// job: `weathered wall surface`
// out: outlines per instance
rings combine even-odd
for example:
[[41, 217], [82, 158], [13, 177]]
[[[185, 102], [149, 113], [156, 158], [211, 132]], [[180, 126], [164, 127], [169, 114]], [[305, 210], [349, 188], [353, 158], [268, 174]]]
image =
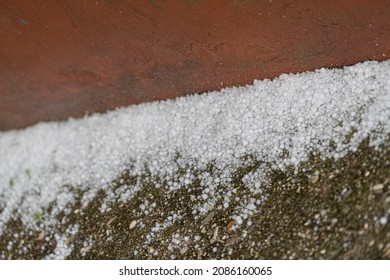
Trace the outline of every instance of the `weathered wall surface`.
[[208, 91], [231, 85], [248, 83], [255, 79], [272, 78], [284, 72], [300, 72], [322, 67], [334, 67], [353, 64], [360, 61], [389, 59], [390, 53], [390, 0], [296, 1], [291, 0], [271, 1], [238, 1], [230, 0], [202, 1], [126, 1], [80, 0], [58, 1], [0, 0], [0, 130], [25, 127], [44, 120], [63, 120], [70, 116], [79, 117], [92, 112], [101, 112], [120, 106], [161, 99], [172, 98], [194, 92]]

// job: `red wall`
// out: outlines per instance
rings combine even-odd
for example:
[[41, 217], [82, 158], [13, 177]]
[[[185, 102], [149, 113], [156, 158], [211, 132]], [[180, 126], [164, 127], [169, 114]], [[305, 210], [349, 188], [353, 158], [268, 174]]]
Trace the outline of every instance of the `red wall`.
[[275, 1], [236, 1], [232, 0], [198, 1], [136, 1], [70, 0], [66, 1], [24, 0], [0, 0], [0, 130], [24, 127], [43, 120], [63, 120], [70, 116], [79, 117], [92, 112], [100, 112], [120, 106], [148, 101], [172, 98], [194, 92], [209, 91], [230, 85], [250, 83], [253, 79], [272, 78], [284, 72], [300, 72], [322, 67], [333, 67], [353, 64], [360, 61], [389, 59], [390, 53], [390, 0], [367, 0], [295, 1], [289, 0]]

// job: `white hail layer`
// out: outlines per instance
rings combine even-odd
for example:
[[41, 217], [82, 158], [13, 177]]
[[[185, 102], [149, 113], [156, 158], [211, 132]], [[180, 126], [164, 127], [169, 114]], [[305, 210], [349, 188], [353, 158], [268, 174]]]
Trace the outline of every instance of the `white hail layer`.
[[[323, 157], [341, 158], [349, 151], [355, 151], [362, 140], [369, 136], [373, 146], [379, 146], [390, 134], [390, 60], [383, 62], [367, 62], [342, 69], [321, 69], [313, 72], [291, 75], [284, 74], [273, 80], [256, 81], [251, 86], [228, 88], [218, 92], [189, 96], [168, 101], [147, 103], [77, 120], [71, 119], [65, 122], [42, 123], [23, 130], [0, 132], [0, 235], [7, 221], [16, 213], [27, 228], [35, 225], [33, 214], [41, 211], [56, 201], [56, 208], [51, 217], [44, 218], [47, 226], [56, 223], [54, 216], [73, 200], [73, 193], [61, 187], [69, 184], [83, 190], [89, 190], [90, 196], [85, 196], [85, 201], [91, 199], [98, 189], [109, 189], [110, 182], [128, 167], [132, 176], [143, 175], [147, 170], [150, 175], [164, 178], [172, 191], [188, 186], [195, 179], [192, 170], [203, 170], [210, 162], [216, 166], [215, 174], [201, 173], [202, 196], [193, 214], [202, 214], [221, 196], [216, 191], [219, 185], [231, 186], [231, 173], [243, 163], [242, 156], [250, 154], [259, 161], [269, 163], [276, 168], [283, 168], [289, 165], [296, 165], [307, 159], [311, 152], [316, 152]], [[266, 180], [264, 172], [260, 169], [244, 177], [243, 182], [255, 193], [261, 191], [261, 183]], [[260, 201], [246, 201], [237, 212], [236, 220], [238, 224], [252, 213]], [[141, 181], [130, 191], [123, 187], [121, 194], [111, 192], [110, 197], [120, 196], [122, 200], [130, 199], [135, 192], [143, 187]], [[153, 211], [153, 202], [146, 201], [140, 205], [140, 211]], [[229, 190], [224, 196], [223, 208], [229, 206]], [[351, 140], [345, 144], [345, 137], [355, 130]], [[187, 170], [184, 176], [178, 177], [177, 173], [179, 169]], [[336, 144], [336, 150], [330, 149], [330, 140]], [[281, 157], [282, 151], [288, 151], [288, 158]], [[166, 221], [166, 225], [172, 225], [172, 217]]]

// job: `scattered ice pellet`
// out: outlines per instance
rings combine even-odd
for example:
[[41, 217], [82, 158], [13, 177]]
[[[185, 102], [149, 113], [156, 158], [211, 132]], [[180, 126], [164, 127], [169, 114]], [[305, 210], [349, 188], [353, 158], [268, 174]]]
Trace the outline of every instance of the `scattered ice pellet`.
[[388, 217], [386, 216], [384, 216], [379, 219], [379, 223], [382, 225], [386, 225], [388, 221]]

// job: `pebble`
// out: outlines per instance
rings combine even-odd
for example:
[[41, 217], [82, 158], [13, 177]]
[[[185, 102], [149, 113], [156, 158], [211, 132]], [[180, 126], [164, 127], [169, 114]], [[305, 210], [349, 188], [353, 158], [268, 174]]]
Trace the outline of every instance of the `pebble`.
[[382, 184], [377, 184], [372, 187], [372, 191], [375, 193], [381, 193], [383, 191], [384, 185]]
[[117, 218], [115, 217], [111, 218], [107, 223], [107, 227], [108, 226]]
[[237, 223], [233, 220], [231, 220], [228, 224], [226, 228], [226, 232], [229, 234], [233, 233], [232, 232], [232, 230], [233, 226]]
[[385, 253], [385, 257], [390, 258], [390, 246], [386, 251]]
[[319, 180], [319, 175], [313, 175], [311, 178], [311, 182], [312, 184], [316, 184]]
[[202, 222], [201, 225], [203, 227], [209, 223], [213, 218], [215, 214], [215, 212], [213, 211], [211, 211]]
[[37, 240], [43, 240], [45, 236], [45, 232], [43, 231], [41, 231], [38, 235]]
[[217, 226], [214, 231], [212, 239], [211, 238], [210, 243], [213, 243], [217, 241], [219, 228]]
[[84, 209], [88, 206], [89, 202], [90, 201], [84, 201], [82, 205], [82, 209]]
[[134, 220], [130, 223], [129, 228], [129, 229], [133, 229], [136, 225], [137, 224], [137, 220]]

